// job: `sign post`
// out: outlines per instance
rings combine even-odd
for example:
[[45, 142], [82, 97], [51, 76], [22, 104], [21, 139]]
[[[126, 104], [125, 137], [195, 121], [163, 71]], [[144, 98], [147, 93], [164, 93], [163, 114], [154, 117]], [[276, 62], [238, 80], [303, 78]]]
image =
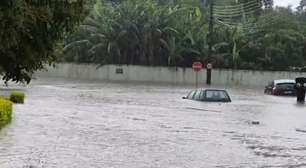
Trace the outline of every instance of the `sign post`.
[[208, 63], [206, 67], [207, 69], [207, 78], [206, 83], [207, 85], [211, 85], [211, 79], [212, 67], [213, 69], [212, 64]]
[[196, 73], [195, 80], [196, 80], [195, 84], [196, 82], [196, 88], [198, 88], [198, 72], [202, 70], [203, 66], [204, 65], [200, 62], [194, 62], [192, 66], [193, 69]]

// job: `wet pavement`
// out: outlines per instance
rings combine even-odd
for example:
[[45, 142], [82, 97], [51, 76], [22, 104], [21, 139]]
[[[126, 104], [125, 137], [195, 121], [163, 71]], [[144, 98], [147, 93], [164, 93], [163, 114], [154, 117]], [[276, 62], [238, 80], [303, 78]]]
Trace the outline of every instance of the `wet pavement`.
[[98, 82], [72, 81], [60, 79], [45, 79], [36, 81], [30, 86], [24, 89], [27, 95], [25, 105], [14, 105], [14, 118], [11, 124], [0, 131], [0, 168], [7, 168], [208, 168], [212, 167], [221, 168], [269, 168], [306, 167], [306, 105], [297, 105], [295, 99], [291, 97], [277, 97], [265, 95], [261, 89], [247, 89], [227, 88], [234, 102], [227, 104], [197, 102], [181, 99], [192, 87], [175, 86], [171, 85], [125, 84]]

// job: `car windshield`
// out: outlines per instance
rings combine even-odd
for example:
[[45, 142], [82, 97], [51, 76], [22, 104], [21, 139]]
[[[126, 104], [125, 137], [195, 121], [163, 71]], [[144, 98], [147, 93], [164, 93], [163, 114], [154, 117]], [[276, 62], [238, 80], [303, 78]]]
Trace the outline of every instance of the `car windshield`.
[[275, 86], [278, 88], [291, 89], [293, 89], [295, 84], [296, 83], [279, 83]]
[[209, 101], [220, 101], [229, 100], [229, 96], [228, 95], [225, 91], [217, 90], [210, 90], [206, 91], [205, 99]]

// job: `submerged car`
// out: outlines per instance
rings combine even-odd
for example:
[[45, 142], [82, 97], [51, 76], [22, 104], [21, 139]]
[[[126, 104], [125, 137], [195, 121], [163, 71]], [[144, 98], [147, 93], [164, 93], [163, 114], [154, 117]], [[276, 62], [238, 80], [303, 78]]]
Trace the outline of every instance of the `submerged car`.
[[231, 102], [231, 99], [229, 95], [226, 90], [212, 89], [198, 89], [190, 92], [187, 96], [188, 97], [183, 97], [183, 99], [195, 100], [199, 101], [210, 102]]
[[294, 80], [287, 79], [283, 79], [281, 80], [275, 80], [269, 83], [265, 88], [264, 93], [267, 94], [275, 95], [286, 96], [295, 96], [296, 94], [296, 88], [295, 90], [296, 81]]

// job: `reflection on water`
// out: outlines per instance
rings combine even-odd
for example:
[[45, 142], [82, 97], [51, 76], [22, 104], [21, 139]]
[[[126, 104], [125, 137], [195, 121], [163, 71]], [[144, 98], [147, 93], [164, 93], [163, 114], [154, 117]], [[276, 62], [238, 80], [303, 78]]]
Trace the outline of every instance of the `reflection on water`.
[[0, 168], [43, 168], [55, 167], [68, 168], [72, 167], [93, 168], [107, 167], [118, 168], [144, 168], [217, 167], [221, 168], [236, 167], [306, 167], [306, 130], [306, 105], [296, 105], [295, 98], [285, 97], [276, 97], [263, 95], [261, 90], [243, 89], [243, 91], [236, 89], [228, 89], [234, 103], [228, 104], [195, 102], [181, 99], [192, 88], [177, 87], [170, 85], [122, 84], [44, 79], [36, 82], [26, 89], [28, 95], [25, 105], [14, 105], [14, 118], [11, 124], [0, 131]]

